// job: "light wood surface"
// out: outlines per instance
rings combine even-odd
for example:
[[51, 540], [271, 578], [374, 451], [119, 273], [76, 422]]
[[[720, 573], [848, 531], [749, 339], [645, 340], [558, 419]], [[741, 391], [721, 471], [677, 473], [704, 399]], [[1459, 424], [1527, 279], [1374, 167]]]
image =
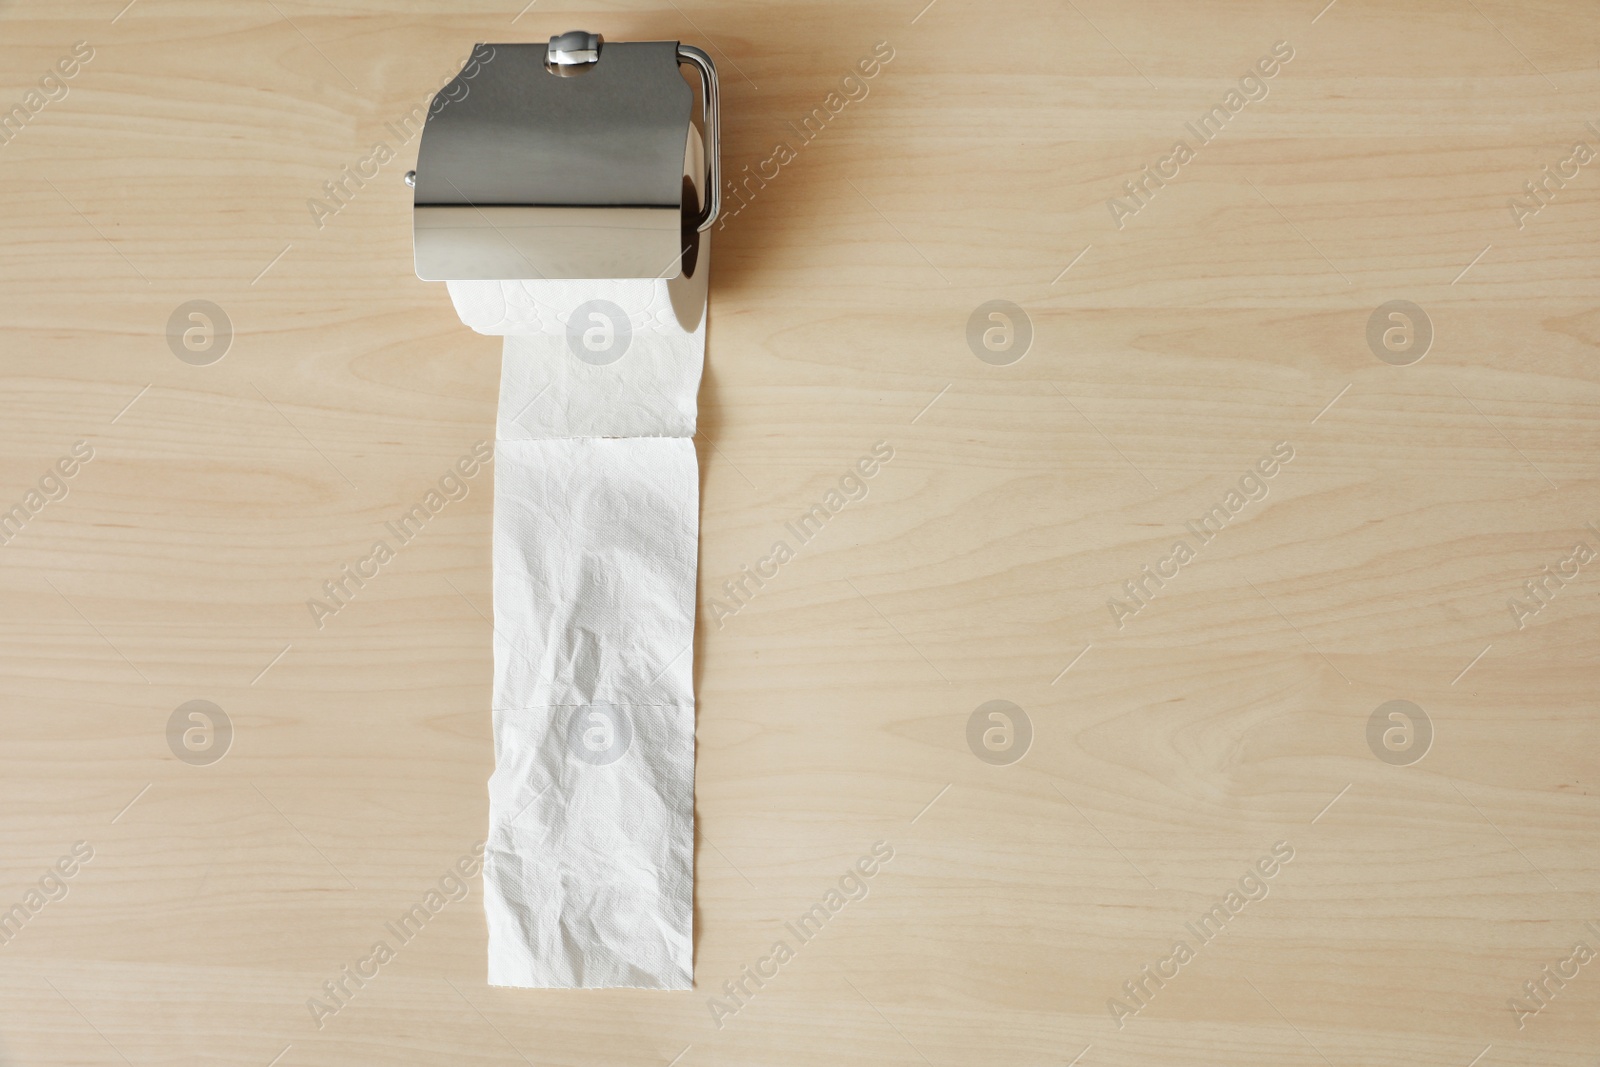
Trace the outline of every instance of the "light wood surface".
[[[1580, 168], [1519, 224], [1509, 202], [1584, 143], [1600, 152], [1600, 35], [1592, 5], [1575, 0], [1297, 3], [901, 2], [568, 7], [472, 4], [22, 0], [0, 6], [0, 106], [17, 103], [82, 40], [94, 53], [0, 150], [6, 210], [0, 218], [0, 512], [19, 504], [81, 440], [94, 454], [1, 549], [3, 910], [24, 902], [59, 859], [74, 872], [0, 949], [0, 1063], [37, 1064], [1041, 1065], [1592, 1065], [1599, 1054], [1600, 962], [1558, 985], [1541, 971], [1600, 941], [1600, 855], [1595, 792], [1600, 562], [1582, 566], [1519, 625], [1508, 601], [1597, 536], [1599, 161]], [[320, 229], [307, 205], [455, 72], [474, 41], [536, 41], [579, 25], [617, 39], [680, 39], [707, 47], [723, 75], [727, 171], [775, 173], [716, 234], [702, 428], [695, 992], [535, 992], [488, 988], [478, 881], [319, 1029], [306, 1006], [485, 835], [490, 738], [490, 475], [482, 475], [320, 630], [305, 604], [493, 428], [500, 343], [471, 333], [411, 267], [407, 144]], [[712, 599], [880, 441], [894, 457], [741, 611], [722, 619]], [[1120, 628], [1108, 606], [1282, 441], [1294, 458]], [[191, 299], [219, 304], [235, 334], [220, 362], [190, 366], [168, 347], [168, 316]], [[1024, 308], [1035, 336], [1024, 358], [994, 366], [968, 348], [968, 317], [997, 298]], [[1368, 348], [1368, 318], [1393, 299], [1422, 307], [1435, 334], [1425, 359], [1394, 366]], [[1018, 704], [1035, 734], [1020, 762], [986, 763], [968, 747], [968, 719], [992, 699]], [[168, 746], [168, 720], [191, 699], [223, 708], [235, 733], [221, 761], [187, 764]], [[1368, 745], [1368, 719], [1389, 700], [1412, 701], [1433, 725], [1430, 750], [1380, 759]], [[894, 857], [807, 943], [785, 930], [879, 841]], [[1186, 133], [1279, 41], [1294, 53], [1209, 144]], [[1294, 853], [1209, 944], [1187, 931], [1281, 841]], [[1196, 153], [1118, 229], [1107, 202], [1181, 138]], [[718, 1026], [712, 1001], [781, 939], [795, 955]], [[801, 124], [882, 41], [894, 56], [807, 142]], [[1118, 1020], [1107, 1002], [1169, 954], [1178, 939], [1194, 953], [1137, 1011]]]

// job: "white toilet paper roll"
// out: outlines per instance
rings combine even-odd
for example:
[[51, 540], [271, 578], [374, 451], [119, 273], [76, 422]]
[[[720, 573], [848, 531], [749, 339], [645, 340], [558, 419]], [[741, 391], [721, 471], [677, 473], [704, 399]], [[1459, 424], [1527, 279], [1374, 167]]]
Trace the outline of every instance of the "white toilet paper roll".
[[[446, 282], [451, 298], [460, 320], [477, 332], [489, 335], [539, 334], [562, 335], [567, 331], [574, 312], [600, 295], [596, 281], [550, 281], [492, 280]], [[680, 325], [673, 310], [668, 281], [656, 279], [621, 279], [604, 281], [604, 297], [626, 309], [632, 329], [661, 331]]]
[[630, 279], [605, 282], [450, 281], [451, 297], [464, 322], [481, 333], [505, 336], [497, 439], [518, 440], [560, 437], [691, 437], [695, 434], [696, 396], [703, 367], [707, 258], [706, 240], [702, 239], [695, 274], [670, 281]]
[[504, 335], [496, 456], [494, 520], [494, 773], [490, 783], [490, 831], [483, 869], [491, 985], [552, 988], [633, 987], [686, 990], [692, 983], [693, 789], [694, 705], [692, 673], [698, 528], [698, 473], [693, 443], [697, 392], [703, 364], [708, 242], [703, 234], [693, 275], [670, 281], [450, 282], [451, 297], [464, 322], [479, 332]]

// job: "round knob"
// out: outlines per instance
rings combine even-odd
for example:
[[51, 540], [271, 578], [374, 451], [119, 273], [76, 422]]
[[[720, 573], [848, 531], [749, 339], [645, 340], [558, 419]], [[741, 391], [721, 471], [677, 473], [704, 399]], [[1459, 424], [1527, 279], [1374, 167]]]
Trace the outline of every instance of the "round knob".
[[597, 63], [603, 42], [603, 36], [582, 31], [571, 31], [550, 38], [547, 51], [546, 70], [559, 76], [568, 77], [585, 72]]

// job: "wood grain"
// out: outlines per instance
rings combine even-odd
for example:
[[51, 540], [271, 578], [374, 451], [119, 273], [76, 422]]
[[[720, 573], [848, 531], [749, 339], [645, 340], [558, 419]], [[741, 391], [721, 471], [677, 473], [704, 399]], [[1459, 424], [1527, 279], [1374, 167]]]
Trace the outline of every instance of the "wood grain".
[[[1581, 541], [1598, 549], [1600, 161], [1578, 169], [1518, 223], [1510, 204], [1583, 142], [1600, 153], [1600, 24], [1575, 0], [1043, 3], [904, 2], [553, 7], [485, 4], [25, 0], [0, 6], [0, 106], [20, 102], [82, 40], [94, 53], [0, 150], [9, 210], [0, 219], [0, 514], [21, 503], [81, 440], [94, 454], [0, 548], [2, 913], [82, 841], [94, 852], [0, 949], [0, 1062], [20, 1064], [802, 1064], [1591, 1065], [1596, 1055], [1600, 963], [1556, 985], [1541, 971], [1600, 941], [1600, 839], [1595, 796], [1600, 572], [1584, 565], [1521, 623], [1507, 603]], [[417, 148], [388, 131], [452, 76], [474, 41], [537, 41], [579, 25], [617, 39], [683, 39], [709, 49], [723, 77], [728, 175], [759, 174], [716, 235], [703, 427], [694, 993], [490, 990], [477, 883], [318, 1029], [306, 1005], [484, 835], [489, 769], [489, 476], [482, 476], [321, 630], [304, 603], [493, 427], [499, 343], [461, 327], [442, 288], [412, 276], [407, 170]], [[722, 583], [756, 560], [879, 441], [895, 456], [749, 603], [724, 616]], [[1281, 41], [1294, 57], [1119, 228], [1108, 205]], [[1294, 452], [1252, 501], [1120, 625], [1108, 606], [1281, 441]], [[235, 734], [223, 760], [190, 766], [168, 748], [168, 718], [191, 699], [224, 708]], [[214, 301], [233, 325], [225, 359], [194, 367], [168, 347], [168, 317], [188, 300]], [[1396, 367], [1368, 348], [1368, 319], [1393, 299], [1420, 305], [1434, 330], [1425, 359]], [[1021, 306], [1034, 336], [1021, 360], [993, 366], [968, 347], [969, 316], [997, 298]], [[1034, 733], [1023, 759], [996, 766], [968, 749], [968, 719], [997, 698], [1020, 706]], [[1368, 746], [1368, 719], [1391, 699], [1423, 708], [1434, 735], [1422, 760], [1388, 764]], [[877, 841], [894, 857], [808, 942], [786, 932]], [[1294, 852], [1213, 941], [1187, 932], [1281, 841]], [[397, 156], [319, 227], [306, 202], [389, 138]], [[1194, 955], [1120, 1021], [1108, 1004], [1180, 939]], [[736, 1002], [724, 990], [783, 939], [795, 956]], [[843, 81], [882, 41], [894, 56], [869, 81]], [[809, 138], [803, 121], [833, 93], [851, 98]]]

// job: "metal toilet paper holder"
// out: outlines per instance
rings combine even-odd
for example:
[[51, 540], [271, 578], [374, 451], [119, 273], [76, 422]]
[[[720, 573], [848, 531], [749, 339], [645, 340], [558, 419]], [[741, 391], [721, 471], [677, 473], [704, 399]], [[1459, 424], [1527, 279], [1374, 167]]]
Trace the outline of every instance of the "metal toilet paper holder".
[[[705, 51], [675, 42], [607, 42], [599, 35], [573, 30], [542, 44], [479, 45], [461, 73], [434, 98], [419, 144], [416, 170], [405, 175], [414, 190], [413, 229], [416, 274], [423, 280], [675, 278], [691, 267], [696, 235], [710, 227], [720, 209], [719, 98], [715, 68]], [[701, 89], [705, 170], [703, 206], [686, 174], [698, 157], [693, 125], [693, 90], [679, 71], [682, 63], [697, 68]]]

